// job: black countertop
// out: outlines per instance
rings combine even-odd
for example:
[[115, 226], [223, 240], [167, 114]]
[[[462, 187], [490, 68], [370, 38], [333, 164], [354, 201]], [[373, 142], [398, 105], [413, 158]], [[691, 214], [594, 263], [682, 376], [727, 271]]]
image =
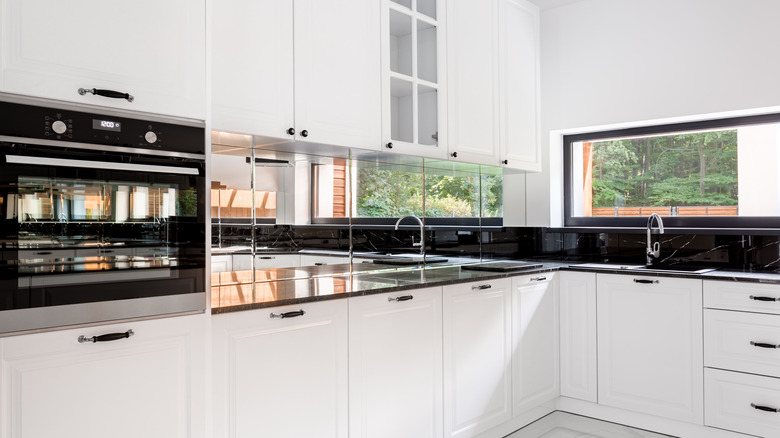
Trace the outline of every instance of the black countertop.
[[251, 271], [231, 271], [212, 274], [212, 313], [216, 314], [278, 306], [352, 297], [379, 293], [398, 292], [421, 288], [447, 285], [564, 270], [639, 276], [655, 276], [709, 280], [768, 283], [780, 285], [780, 273], [776, 272], [737, 270], [714, 270], [703, 273], [697, 273], [665, 270], [661, 271], [628, 268], [624, 265], [601, 264], [595, 269], [591, 263], [575, 262], [533, 261], [542, 265], [538, 268], [506, 272], [497, 272], [462, 269], [461, 265], [438, 265], [418, 266], [413, 268], [371, 263], [340, 264], [255, 270], [254, 282], [251, 278]]

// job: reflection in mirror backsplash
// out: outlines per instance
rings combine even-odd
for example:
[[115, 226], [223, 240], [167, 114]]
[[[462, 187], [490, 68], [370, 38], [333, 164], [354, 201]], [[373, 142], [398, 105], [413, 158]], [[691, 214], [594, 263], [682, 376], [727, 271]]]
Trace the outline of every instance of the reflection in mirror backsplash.
[[[481, 257], [491, 259], [532, 259], [571, 262], [645, 263], [646, 237], [644, 233], [627, 234], [623, 233], [569, 232], [537, 227], [484, 227], [482, 237]], [[661, 236], [661, 255], [658, 262], [665, 264], [694, 263], [733, 269], [764, 271], [780, 270], [780, 235], [746, 235], [678, 234], [668, 232]], [[349, 251], [349, 231], [347, 226], [312, 226], [270, 225], [256, 227], [256, 247], [266, 250], [287, 251], [310, 250]], [[396, 231], [389, 227], [353, 227], [354, 252], [403, 253], [418, 252], [419, 248], [412, 246], [412, 239], [418, 239], [419, 231], [414, 227]], [[479, 232], [447, 227], [426, 227], [427, 253], [452, 257], [480, 257]], [[222, 225], [222, 247], [250, 246], [251, 242], [249, 227]], [[212, 237], [212, 247], [220, 244], [215, 227]]]

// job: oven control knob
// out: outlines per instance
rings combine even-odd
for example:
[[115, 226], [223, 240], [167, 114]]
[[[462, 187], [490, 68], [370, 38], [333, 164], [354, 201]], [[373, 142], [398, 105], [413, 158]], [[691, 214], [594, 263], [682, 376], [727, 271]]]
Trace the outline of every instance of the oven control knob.
[[52, 123], [52, 130], [57, 134], [63, 134], [67, 131], [67, 127], [65, 123], [61, 120], [57, 120]]
[[150, 131], [148, 131], [145, 135], [144, 137], [147, 142], [151, 144], [155, 143], [157, 140], [157, 136], [154, 132]]

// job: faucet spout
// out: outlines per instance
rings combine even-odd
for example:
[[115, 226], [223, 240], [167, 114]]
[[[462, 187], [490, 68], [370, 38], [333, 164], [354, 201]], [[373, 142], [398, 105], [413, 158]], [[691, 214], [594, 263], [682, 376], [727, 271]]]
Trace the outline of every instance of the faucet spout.
[[425, 244], [424, 223], [420, 218], [415, 215], [406, 215], [400, 218], [399, 218], [395, 225], [395, 230], [399, 230], [399, 226], [403, 219], [407, 218], [411, 218], [415, 219], [418, 223], [420, 227], [420, 239], [419, 243], [413, 243], [413, 246], [420, 246], [420, 253], [423, 258], [423, 263], [425, 260]]
[[660, 242], [651, 243], [651, 234], [653, 234], [653, 221], [655, 220], [657, 224], [657, 234], [663, 234], [664, 232], [663, 222], [661, 217], [658, 213], [653, 213], [648, 217], [647, 228], [647, 245], [646, 249], [647, 261], [648, 266], [652, 265], [654, 258], [658, 258], [660, 255]]

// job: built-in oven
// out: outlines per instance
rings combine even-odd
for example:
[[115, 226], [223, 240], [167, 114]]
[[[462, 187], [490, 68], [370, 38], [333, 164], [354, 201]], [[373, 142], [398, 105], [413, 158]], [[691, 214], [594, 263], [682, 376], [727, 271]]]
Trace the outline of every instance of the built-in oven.
[[0, 95], [0, 334], [161, 315], [200, 312], [206, 308], [205, 267], [206, 206], [205, 201], [205, 135], [203, 122], [134, 114]]

